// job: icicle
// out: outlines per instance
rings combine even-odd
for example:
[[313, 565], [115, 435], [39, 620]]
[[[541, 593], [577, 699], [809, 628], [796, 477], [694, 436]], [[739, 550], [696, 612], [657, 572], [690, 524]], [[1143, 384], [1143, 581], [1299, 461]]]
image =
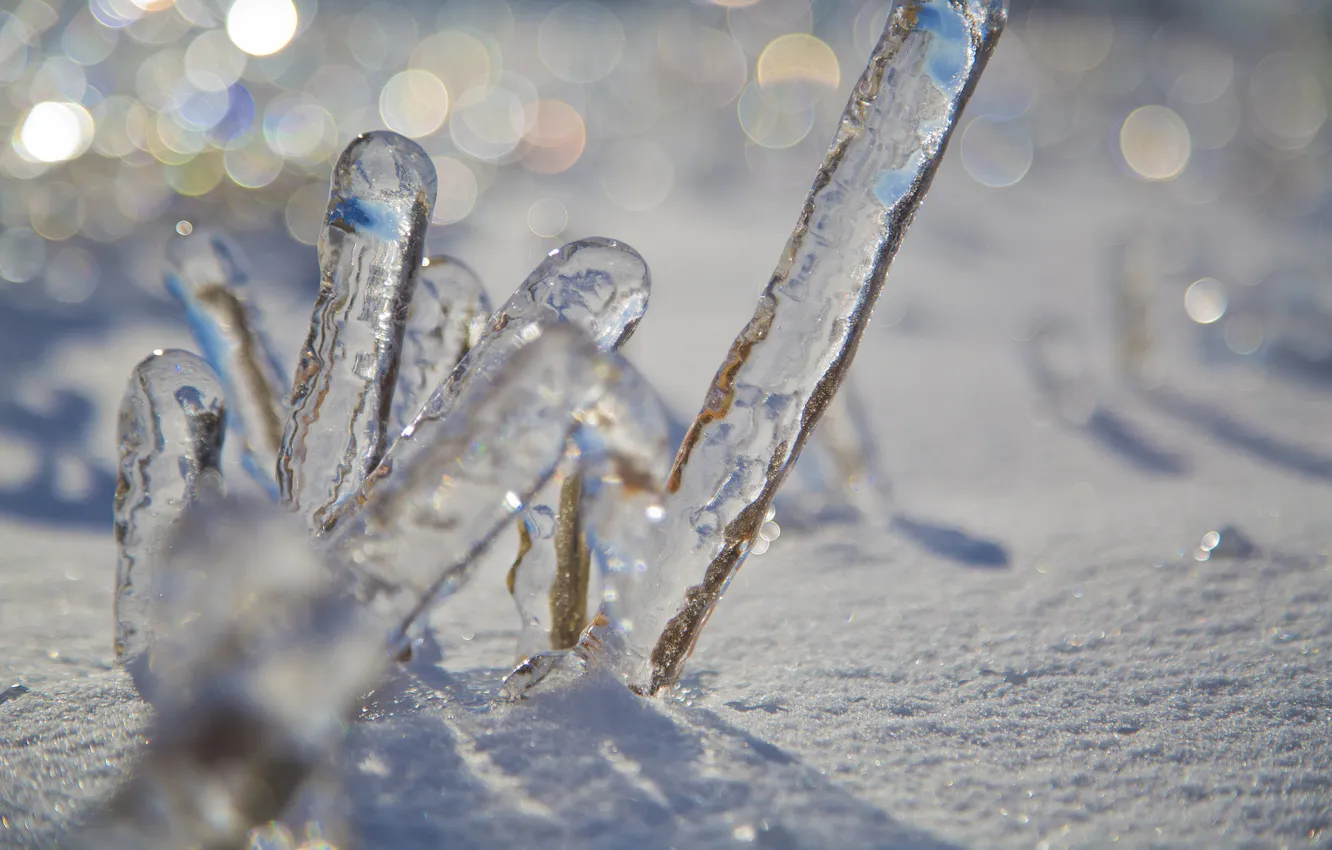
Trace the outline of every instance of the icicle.
[[493, 308], [480, 279], [472, 269], [457, 259], [441, 254], [424, 259], [410, 307], [403, 342], [403, 353], [397, 388], [393, 400], [393, 421], [395, 430], [400, 432], [418, 411], [431, 392], [454, 370], [465, 355], [477, 345], [487, 328]]
[[334, 169], [331, 198], [319, 244], [322, 283], [296, 373], [290, 412], [276, 470], [282, 498], [303, 515], [312, 531], [322, 528], [331, 509], [354, 493], [382, 456], [386, 445], [392, 397], [398, 376], [405, 323], [422, 258], [423, 240], [436, 190], [436, 174], [427, 154], [415, 143], [392, 132], [380, 131], [362, 135], [345, 150]]
[[229, 404], [227, 429], [242, 439], [243, 462], [248, 473], [276, 498], [275, 466], [286, 416], [283, 373], [262, 330], [259, 314], [239, 293], [249, 280], [242, 267], [238, 248], [222, 233], [197, 230], [190, 235], [174, 238], [167, 245], [166, 283], [168, 291], [184, 305], [188, 324], [206, 359], [221, 378]]
[[118, 553], [114, 605], [116, 659], [136, 673], [136, 680], [144, 687], [138, 668], [154, 641], [160, 617], [153, 600], [161, 592], [162, 572], [182, 516], [208, 478], [214, 478], [213, 487], [221, 487], [219, 468], [225, 428], [226, 404], [220, 380], [205, 361], [189, 352], [171, 350], [154, 353], [134, 368], [121, 404], [118, 424], [119, 474], [114, 506], [114, 530]]
[[583, 638], [589, 644], [624, 638], [632, 687], [653, 694], [675, 683], [705, 623], [765, 523], [774, 496], [844, 375], [900, 242], [934, 176], [957, 119], [997, 41], [1005, 17], [1001, 0], [900, 0], [892, 7], [886, 30], [852, 94], [836, 136], [774, 274], [761, 295], [754, 316], [732, 345], [680, 450], [668, 484], [667, 517], [657, 538], [653, 592], [640, 592], [634, 610], [623, 615], [634, 623], [632, 633], [617, 629], [613, 622], [594, 625]]

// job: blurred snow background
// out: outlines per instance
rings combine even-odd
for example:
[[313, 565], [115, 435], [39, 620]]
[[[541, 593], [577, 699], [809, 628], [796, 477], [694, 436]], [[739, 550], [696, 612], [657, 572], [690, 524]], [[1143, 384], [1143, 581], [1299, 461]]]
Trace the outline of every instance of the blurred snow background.
[[[882, 521], [788, 533], [737, 577], [675, 697], [646, 704], [594, 681], [561, 698], [490, 712], [485, 697], [511, 659], [516, 626], [498, 569], [434, 620], [445, 657], [390, 685], [349, 739], [347, 796], [367, 846], [819, 847], [1328, 846], [1332, 765], [1332, 577], [1325, 517], [1332, 474], [1332, 288], [1328, 285], [1330, 16], [1322, 2], [1013, 2], [1010, 26], [894, 270], [852, 375], [875, 417], [898, 504]], [[441, 185], [429, 247], [471, 263], [501, 299], [552, 246], [589, 234], [615, 236], [638, 248], [654, 271], [653, 307], [627, 351], [682, 412], [692, 410], [772, 267], [888, 4], [767, 0], [706, 3], [348, 3], [335, 0], [20, 0], [0, 12], [0, 645], [0, 846], [43, 846], [125, 770], [145, 713], [109, 660], [114, 414], [128, 370], [154, 347], [193, 347], [161, 281], [160, 252], [179, 221], [229, 228], [248, 251], [257, 301], [291, 364], [317, 281], [313, 248], [332, 159], [356, 132], [387, 126], [418, 138], [436, 160]], [[1244, 556], [1204, 535], [1230, 524], [1254, 545]]]

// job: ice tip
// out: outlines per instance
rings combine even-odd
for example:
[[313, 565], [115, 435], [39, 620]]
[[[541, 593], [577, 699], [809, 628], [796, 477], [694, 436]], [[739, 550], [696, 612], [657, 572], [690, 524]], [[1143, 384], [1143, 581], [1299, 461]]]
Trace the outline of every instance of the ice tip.
[[347, 197], [384, 202], [414, 202], [419, 198], [428, 210], [433, 208], [437, 192], [437, 174], [429, 155], [415, 141], [392, 131], [379, 130], [360, 134], [342, 153], [333, 172], [332, 193], [336, 197]]

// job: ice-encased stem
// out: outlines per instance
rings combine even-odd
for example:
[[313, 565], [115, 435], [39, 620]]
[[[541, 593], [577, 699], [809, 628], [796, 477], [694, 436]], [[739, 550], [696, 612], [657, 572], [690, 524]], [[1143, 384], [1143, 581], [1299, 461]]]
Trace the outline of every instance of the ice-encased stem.
[[251, 827], [279, 816], [336, 740], [347, 717], [386, 666], [385, 631], [408, 622], [430, 601], [466, 582], [478, 556], [560, 463], [570, 437], [580, 449], [581, 476], [639, 495], [658, 494], [667, 469], [665, 412], [649, 386], [623, 360], [598, 348], [575, 328], [558, 324], [529, 339], [488, 381], [468, 384], [453, 417], [431, 421], [398, 443], [365, 483], [354, 510], [316, 552], [283, 515], [229, 512], [219, 503], [195, 514], [186, 536], [192, 543], [177, 561], [185, 593], [201, 611], [176, 638], [184, 642], [165, 654], [171, 683], [135, 772], [76, 846], [91, 848], [237, 847]]
[[403, 351], [397, 388], [394, 396], [392, 421], [398, 433], [409, 423], [435, 388], [450, 375], [467, 353], [479, 343], [488, 326], [493, 306], [477, 274], [463, 262], [445, 255], [434, 255], [423, 260], [409, 311], [403, 341]]
[[163, 569], [182, 516], [195, 499], [203, 477], [218, 476], [225, 431], [226, 403], [221, 382], [207, 362], [192, 353], [178, 350], [157, 351], [134, 367], [120, 407], [117, 433], [119, 452], [118, 479], [113, 508], [114, 532], [118, 557], [113, 607], [115, 624], [114, 649], [116, 658], [127, 667], [134, 667], [150, 648], [155, 637], [154, 595], [159, 591]]
[[633, 248], [616, 240], [592, 237], [567, 244], [551, 252], [491, 318], [483, 337], [439, 386], [404, 431], [408, 435], [427, 420], [445, 418], [454, 407], [459, 395], [470, 382], [488, 378], [539, 329], [562, 321], [577, 326], [604, 350], [613, 350], [631, 335], [647, 306], [651, 283], [646, 263]]
[[[569, 243], [551, 252], [495, 315], [479, 345], [434, 396], [418, 420], [448, 415], [458, 391], [469, 381], [483, 378], [534, 330], [565, 322], [581, 329], [604, 351], [615, 351], [629, 339], [646, 310], [650, 294], [650, 273], [644, 260], [633, 248], [616, 240], [594, 237]], [[519, 651], [572, 646], [586, 621], [586, 593], [590, 573], [576, 489], [581, 486], [575, 479], [576, 462], [565, 463], [548, 501], [558, 502], [554, 548], [548, 539], [530, 532], [541, 524], [529, 514], [520, 525], [519, 551], [508, 583], [524, 624]]]
[[190, 330], [207, 360], [220, 377], [228, 400], [228, 430], [242, 438], [242, 457], [247, 472], [276, 498], [275, 466], [285, 424], [285, 389], [277, 359], [262, 329], [259, 314], [239, 293], [248, 282], [237, 246], [222, 233], [201, 230], [172, 239], [167, 245], [167, 290], [184, 305]]
[[[630, 246], [615, 240], [591, 236], [554, 249], [493, 315], [480, 339], [435, 391], [404, 432], [409, 435], [426, 422], [449, 416], [459, 396], [471, 382], [488, 380], [510, 355], [534, 335], [557, 324], [567, 323], [583, 331], [601, 350], [614, 351], [631, 336], [644, 313], [650, 296], [650, 275], [644, 259]], [[578, 617], [579, 606], [575, 604], [576, 586], [587, 586], [586, 560], [578, 573], [571, 562], [553, 553], [542, 539], [525, 538], [531, 546], [521, 552], [512, 574], [518, 578], [558, 562], [560, 582], [515, 598], [526, 623], [531, 618], [523, 606], [529, 597], [553, 593], [558, 613], [551, 615], [563, 623]], [[564, 512], [558, 521], [564, 525], [580, 525], [575, 499], [572, 514]], [[510, 586], [527, 588], [532, 582], [514, 580]], [[569, 466], [563, 478], [567, 479], [576, 466]]]
[[319, 239], [321, 285], [295, 376], [290, 412], [276, 469], [281, 498], [299, 512], [313, 531], [322, 529], [331, 510], [355, 491], [379, 461], [387, 445], [391, 403], [398, 377], [405, 324], [423, 254], [424, 237], [435, 195], [436, 174], [427, 154], [413, 141], [385, 130], [362, 135], [345, 150], [334, 169], [326, 222]]
[[[894, 255], [933, 178], [958, 117], [998, 39], [1005, 17], [1001, 0], [897, 0], [884, 33], [851, 96], [836, 135], [773, 276], [761, 294], [755, 314], [732, 345], [679, 452], [668, 484], [667, 519], [658, 538], [656, 592], [640, 594], [628, 650], [644, 655], [630, 683], [645, 693], [656, 693], [676, 682], [703, 626], [750, 549], [778, 489], [848, 368]], [[605, 627], [593, 626], [585, 640], [597, 640]]]
[[574, 326], [559, 324], [538, 330], [485, 381], [470, 381], [457, 397], [452, 416], [426, 420], [398, 440], [352, 502], [345, 505], [327, 542], [363, 579], [363, 593], [405, 629], [425, 608], [455, 593], [469, 579], [478, 558], [504, 523], [514, 517], [556, 470], [570, 438], [578, 445], [581, 475], [624, 480], [642, 490], [656, 492], [666, 471], [666, 412], [650, 386], [623, 359], [602, 351]]

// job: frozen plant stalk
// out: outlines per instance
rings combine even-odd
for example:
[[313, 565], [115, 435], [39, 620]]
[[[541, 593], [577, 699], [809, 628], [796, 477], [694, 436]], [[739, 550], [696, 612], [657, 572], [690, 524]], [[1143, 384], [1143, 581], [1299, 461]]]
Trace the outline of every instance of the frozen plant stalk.
[[892, 260], [934, 176], [958, 118], [996, 44], [1005, 19], [1002, 0], [896, 0], [884, 32], [852, 94], [835, 137], [772, 278], [761, 293], [754, 316], [733, 343], [678, 454], [668, 484], [665, 519], [656, 538], [655, 571], [643, 577], [634, 602], [622, 613], [590, 628], [580, 645], [585, 656], [596, 646], [621, 641], [626, 648], [623, 673], [634, 689], [651, 694], [674, 685], [705, 623], [752, 546], [777, 491], [846, 373]]
[[157, 351], [135, 367], [124, 395], [118, 419], [119, 469], [113, 512], [118, 558], [114, 601], [115, 657], [128, 668], [135, 671], [151, 646], [158, 617], [152, 610], [155, 596], [162, 591], [163, 572], [181, 517], [195, 500], [203, 478], [218, 474], [225, 430], [226, 405], [221, 383], [209, 365], [196, 355], [180, 350]]
[[365, 133], [344, 151], [335, 167], [326, 221], [319, 240], [321, 287], [313, 312], [310, 333], [301, 351], [277, 473], [280, 494], [316, 531], [323, 528], [330, 510], [352, 495], [379, 461], [387, 445], [392, 398], [398, 376], [406, 319], [423, 253], [424, 236], [436, 190], [436, 173], [426, 153], [416, 143], [391, 132]]
[[166, 287], [185, 307], [188, 324], [203, 353], [222, 381], [229, 402], [228, 429], [241, 435], [244, 466], [249, 474], [267, 490], [276, 496], [274, 473], [286, 416], [276, 357], [260, 327], [258, 313], [239, 293], [249, 280], [240, 265], [238, 249], [230, 239], [218, 232], [197, 231], [171, 239], [167, 247]]

